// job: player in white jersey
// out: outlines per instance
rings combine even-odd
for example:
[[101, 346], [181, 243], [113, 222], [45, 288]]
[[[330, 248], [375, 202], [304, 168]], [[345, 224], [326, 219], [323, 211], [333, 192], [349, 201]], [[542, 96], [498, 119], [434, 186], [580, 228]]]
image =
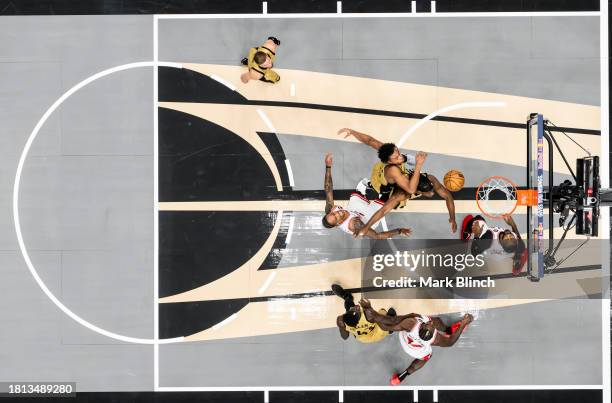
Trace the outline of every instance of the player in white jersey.
[[[326, 197], [325, 215], [322, 220], [323, 226], [327, 228], [333, 228], [338, 227], [347, 234], [352, 235], [357, 231], [362, 228], [375, 212], [383, 206], [384, 202], [377, 200], [368, 200], [365, 196], [366, 185], [363, 181], [358, 184], [357, 191], [352, 193], [346, 208], [340, 206], [334, 205], [333, 192], [333, 185], [331, 171], [333, 161], [332, 154], [328, 153], [325, 158], [325, 181], [324, 186]], [[368, 230], [366, 236], [375, 239], [386, 239], [396, 235], [410, 236], [411, 232], [410, 228], [398, 228], [389, 231], [377, 232], [373, 229]], [[376, 228], [376, 224], [372, 227]]]
[[491, 258], [497, 258], [510, 255], [513, 255], [513, 275], [519, 275], [528, 257], [528, 253], [516, 224], [511, 215], [503, 216], [505, 223], [511, 227], [510, 229], [493, 226], [489, 226], [483, 217], [479, 215], [474, 216], [468, 215], [463, 219], [461, 234], [461, 239], [466, 241], [472, 239], [471, 252], [473, 255], [482, 254]]
[[433, 346], [444, 347], [451, 347], [456, 343], [469, 323], [473, 322], [473, 316], [466, 313], [460, 321], [447, 327], [439, 317], [431, 317], [414, 313], [406, 315], [393, 316], [383, 315], [375, 311], [368, 300], [362, 299], [360, 303], [368, 321], [378, 324], [382, 330], [391, 331], [398, 331], [401, 346], [407, 354], [414, 358], [410, 365], [402, 373], [394, 374], [391, 380], [391, 385], [398, 385], [409, 375], [423, 367], [432, 356]]

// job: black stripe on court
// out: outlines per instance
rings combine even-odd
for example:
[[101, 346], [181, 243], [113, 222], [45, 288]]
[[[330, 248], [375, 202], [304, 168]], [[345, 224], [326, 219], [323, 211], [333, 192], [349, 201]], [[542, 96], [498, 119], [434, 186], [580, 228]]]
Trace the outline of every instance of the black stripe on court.
[[[296, 108], [341, 112], [414, 119], [419, 120], [425, 118], [428, 114], [351, 107], [335, 105], [279, 101], [249, 100], [243, 97], [238, 93], [234, 96], [226, 95], [229, 90], [225, 87], [219, 91], [225, 95], [219, 100], [214, 94], [213, 88], [218, 88], [222, 85], [205, 75], [185, 68], [181, 69], [166, 67], [160, 67], [159, 87], [160, 91], [158, 98], [160, 102], [212, 103], [219, 104], [261, 106]], [[491, 120], [454, 117], [440, 115], [431, 119], [437, 121], [463, 124], [478, 125], [526, 130], [526, 123], [519, 123]], [[601, 135], [600, 130], [568, 127], [553, 127], [548, 130], [559, 132], [594, 135]], [[181, 91], [188, 90], [186, 95], [182, 95]], [[185, 71], [191, 71], [188, 75]], [[179, 83], [174, 83], [175, 79]]]
[[[191, 290], [225, 277], [246, 263], [261, 249], [271, 233], [277, 218], [277, 212], [245, 212], [219, 211], [215, 212], [205, 211], [162, 211], [159, 215], [159, 296], [163, 298]], [[280, 232], [276, 240], [284, 245], [286, 233]]]
[[[247, 105], [286, 107], [332, 111], [394, 117], [417, 119], [422, 119], [426, 117], [426, 114], [406, 112], [391, 111], [330, 105], [305, 103], [272, 101], [248, 100], [243, 102]], [[526, 130], [526, 123], [518, 123], [490, 120], [464, 118], [439, 115], [430, 119], [436, 121], [441, 121], [454, 123], [500, 127]], [[600, 130], [565, 127], [554, 127], [548, 129], [552, 131], [581, 134], [597, 135], [601, 134]]]
[[231, 300], [223, 300], [201, 301], [170, 303], [159, 303], [159, 336], [163, 339], [179, 337], [195, 334], [206, 329], [210, 328], [226, 319], [243, 308], [249, 303], [249, 299], [235, 299]]
[[[198, 0], [194, 1], [176, 0], [153, 1], [149, 0], [89, 0], [85, 1], [63, 0], [0, 0], [0, 15], [99, 15], [132, 14], [236, 14], [237, 19], [243, 13], [262, 14], [262, 0]], [[452, 13], [459, 12], [542, 12], [559, 11], [563, 12], [580, 11], [599, 11], [599, 1], [595, 0], [438, 0], [436, 11]], [[268, 13], [336, 13], [336, 0], [268, 0]], [[342, 0], [343, 13], [375, 13], [379, 12], [394, 13], [411, 11], [411, 2], [406, 0]], [[416, 0], [416, 12], [430, 12], [430, 0]]]
[[336, 13], [337, 9], [336, 0], [293, 0], [289, 1], [285, 0], [267, 0], [268, 5], [267, 6], [268, 13]]
[[558, 11], [562, 12], [581, 11], [600, 11], [600, 5], [598, 0], [505, 0], [501, 1], [481, 0], [437, 0], [436, 12], [535, 12], [549, 12]]
[[[263, 198], [258, 198], [254, 195], [238, 200], [248, 202], [266, 200], [296, 201], [305, 200], [325, 200], [325, 194], [324, 190], [288, 190], [286, 187], [282, 192], [272, 191], [265, 194]], [[465, 187], [460, 190], [452, 193], [453, 200], [476, 200], [477, 187]], [[334, 200], [348, 200], [355, 189], [333, 189]], [[489, 196], [489, 200], [506, 200], [505, 194], [501, 192], [492, 192]], [[415, 202], [437, 200], [444, 200], [436, 194], [432, 198], [420, 197], [410, 200], [410, 202]], [[518, 186], [517, 189], [527, 189], [526, 187]], [[229, 198], [217, 201], [231, 201]], [[545, 209], [547, 206], [547, 201], [544, 201]], [[175, 200], [179, 202], [185, 200]], [[162, 200], [165, 201], [173, 201], [171, 200]]]
[[[595, 403], [604, 402], [602, 389], [589, 389], [582, 390], [578, 389], [566, 390], [561, 389], [539, 390], [503, 390], [504, 386], [500, 385], [498, 390], [438, 390], [438, 402], [443, 403], [464, 403], [485, 402], [508, 403], [523, 402], [536, 403], [569, 403], [584, 402]], [[350, 402], [345, 400], [346, 403]]]
[[279, 172], [281, 179], [281, 183], [284, 189], [291, 190], [289, 177], [285, 161], [287, 158], [276, 133], [264, 132], [257, 132], [259, 137], [265, 145], [275, 164]]
[[[282, 192], [269, 193], [264, 200], [325, 200], [325, 191], [316, 189], [318, 190], [285, 190]], [[475, 200], [477, 187], [465, 187], [456, 192], [452, 192], [453, 200]], [[355, 190], [353, 189], [334, 189], [333, 193], [335, 200], [347, 200]], [[410, 200], [410, 202], [428, 201], [435, 200], [444, 200], [436, 194], [431, 198], [423, 197], [423, 196]], [[489, 196], [489, 200], [506, 200], [505, 195], [501, 192], [492, 192]], [[526, 189], [519, 186], [518, 189]], [[255, 199], [247, 201], [256, 201]]]
[[[302, 293], [279, 295], [272, 296], [250, 297], [248, 302], [264, 302], [282, 299], [298, 299], [323, 296], [330, 296], [335, 294], [330, 290], [328, 291], [323, 291]], [[562, 274], [566, 273], [599, 270], [603, 269], [601, 265], [587, 265], [585, 266], [569, 267], [546, 272], [549, 275]], [[478, 280], [489, 278], [496, 280], [510, 279], [512, 278], [521, 279], [527, 276], [528, 273], [524, 272], [519, 275], [515, 276], [510, 273], [506, 273], [494, 275], [488, 275], [475, 277], [471, 277], [471, 279]], [[393, 290], [383, 289], [374, 286], [370, 287], [362, 287], [346, 289], [348, 291], [352, 293], [358, 293], [380, 291], [391, 291]], [[411, 287], [409, 288], [418, 289], [423, 289], [427, 287]], [[396, 289], [404, 289], [409, 287], [397, 287]]]
[[[272, 296], [268, 297], [251, 297], [249, 302], [262, 302], [281, 299], [295, 299], [322, 296], [327, 296], [334, 295], [332, 291], [330, 291], [292, 294]], [[587, 265], [585, 266], [569, 267], [546, 272], [547, 275], [562, 274], [572, 272], [578, 272], [596, 270], [602, 270], [602, 265]], [[506, 273], [494, 275], [487, 275], [474, 277], [470, 277], [471, 279], [478, 280], [489, 278], [493, 280], [499, 280], [517, 278], [517, 279], [527, 277], [528, 273], [524, 272], [516, 276], [512, 275], [512, 273]], [[363, 287], [347, 289], [346, 290], [352, 293], [358, 293], [382, 291], [390, 292], [394, 290], [377, 288], [373, 286], [371, 287]], [[426, 287], [398, 287], [394, 289], [404, 289], [408, 288], [417, 289], [426, 289]]]
[[244, 96], [208, 76], [193, 70], [182, 68], [181, 69], [162, 66], [158, 68], [158, 101], [169, 101], [179, 99], [186, 102], [234, 103], [248, 100]]
[[158, 108], [159, 124], [159, 200], [163, 202], [168, 201], [206, 201], [263, 200], [278, 190], [270, 170], [262, 155], [241, 137], [223, 127], [193, 115], [170, 109]]
[[[202, 392], [188, 391], [158, 392], [146, 391], [116, 392], [77, 392], [76, 397], [54, 397], [50, 398], [18, 397], [17, 402], [30, 403], [46, 402], [67, 403], [83, 402], [92, 403], [231, 403], [237, 402], [246, 403], [264, 403], [264, 391], [210, 391]], [[525, 402], [550, 403], [603, 402], [603, 389], [592, 389], [504, 390], [504, 385], [500, 385], [498, 390], [469, 390], [467, 385], [465, 390], [446, 390], [442, 387], [428, 386], [427, 389], [419, 388], [418, 396], [420, 403], [433, 403], [433, 389], [438, 392], [438, 403], [464, 403], [485, 402], [508, 403]], [[390, 390], [348, 390], [344, 389], [344, 403], [368, 403], [373, 402], [396, 403], [413, 403], [414, 391], [398, 389]], [[270, 402], [297, 403], [314, 402], [319, 403], [338, 402], [338, 391], [333, 391], [295, 390], [291, 391], [269, 391]], [[14, 402], [15, 398], [0, 398], [0, 402]], [[229, 371], [228, 377], [236, 376], [237, 371]], [[299, 383], [299, 376], [296, 376], [296, 383]]]
[[[294, 102], [274, 101], [250, 100], [232, 100], [226, 104], [233, 104], [257, 106], [283, 107], [309, 109], [340, 112], [404, 118], [419, 120], [425, 118], [426, 114], [407, 112], [392, 111], [362, 108], [347, 107], [343, 106]], [[519, 123], [490, 120], [453, 117], [440, 115], [432, 118], [431, 120], [436, 121], [485, 126], [509, 128], [526, 130], [526, 123]], [[553, 127], [547, 129], [556, 132], [561, 132], [580, 134], [597, 135], [601, 134], [600, 130], [568, 127]], [[172, 100], [172, 102], [183, 102], [179, 100]], [[213, 102], [202, 102], [205, 103], [215, 103]]]
[[[325, 291], [260, 297], [240, 298], [204, 301], [193, 301], [159, 304], [160, 310], [160, 338], [171, 338], [192, 335], [207, 329], [229, 317], [250, 303], [292, 299], [299, 299], [334, 295], [332, 291]], [[571, 267], [555, 270], [554, 272], [548, 271], [548, 275], [595, 270], [601, 270], [602, 265], [589, 265], [587, 266]], [[408, 287], [398, 287], [394, 289], [382, 289], [373, 286], [347, 289], [350, 293], [383, 292], [389, 292], [404, 289]], [[516, 278], [525, 281], [526, 273], [522, 273], [518, 276], [514, 276], [510, 273], [472, 277], [470, 279], [479, 280], [489, 278], [497, 280]], [[427, 287], [410, 287], [414, 289], [427, 289]]]

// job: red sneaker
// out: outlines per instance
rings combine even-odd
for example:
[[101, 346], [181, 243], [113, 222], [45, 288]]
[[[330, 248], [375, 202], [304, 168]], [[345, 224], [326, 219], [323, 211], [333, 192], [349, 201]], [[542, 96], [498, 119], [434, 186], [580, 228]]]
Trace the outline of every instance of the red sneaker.
[[527, 249], [524, 249], [522, 253], [521, 254], [519, 262], [519, 267], [513, 267], [512, 274], [513, 276], [517, 276], [521, 274], [529, 257], [529, 253]]
[[398, 374], [394, 374], [392, 378], [391, 379], [390, 383], [392, 386], [396, 386], [400, 384], [401, 383], [401, 379], [400, 381]]
[[470, 220], [472, 220], [473, 216], [472, 214], [468, 214], [463, 220], [462, 222], [460, 234], [459, 233], [460, 237], [463, 241], [466, 241], [470, 239], [472, 235], [471, 231], [471, 227], [470, 229], [466, 228]]

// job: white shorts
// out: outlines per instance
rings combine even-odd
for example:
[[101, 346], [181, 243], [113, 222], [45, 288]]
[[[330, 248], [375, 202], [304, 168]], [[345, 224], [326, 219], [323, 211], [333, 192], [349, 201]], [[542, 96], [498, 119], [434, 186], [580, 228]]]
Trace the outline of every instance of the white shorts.
[[406, 353], [416, 359], [427, 361], [431, 356], [433, 350], [431, 345], [438, 333], [435, 330], [432, 339], [426, 342], [420, 340], [418, 333], [421, 324], [431, 321], [430, 316], [422, 315], [416, 320], [418, 321], [411, 331], [402, 331], [398, 332], [400, 344]]
[[[430, 344], [422, 344], [418, 346], [415, 346], [409, 342], [408, 337], [408, 332], [404, 331], [398, 332], [400, 344], [406, 353], [416, 359], [423, 360], [428, 360], [431, 356], [433, 350]], [[419, 344], [418, 342], [413, 344]]]
[[[361, 213], [359, 214], [363, 216], [362, 220], [364, 224], [368, 222], [373, 215], [384, 205], [384, 202], [378, 199], [374, 200], [370, 200], [366, 199], [363, 195], [357, 192], [353, 192], [350, 197], [346, 210]], [[375, 222], [371, 228], [375, 230], [379, 223], [379, 222]]]

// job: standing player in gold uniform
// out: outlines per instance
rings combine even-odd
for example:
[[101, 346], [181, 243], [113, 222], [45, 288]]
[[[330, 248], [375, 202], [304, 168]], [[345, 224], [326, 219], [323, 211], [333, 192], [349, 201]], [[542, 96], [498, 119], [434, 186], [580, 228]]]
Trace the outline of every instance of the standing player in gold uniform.
[[[354, 302], [353, 294], [345, 290], [338, 284], [332, 284], [332, 291], [338, 296], [343, 299], [346, 313], [337, 317], [337, 325], [339, 329], [341, 337], [346, 341], [351, 333], [360, 343], [374, 343], [382, 340], [393, 332], [382, 330], [377, 323], [368, 321], [360, 306]], [[395, 309], [391, 308], [387, 311], [381, 308], [378, 312], [380, 315], [392, 317], [396, 315]]]
[[240, 62], [248, 67], [248, 71], [241, 75], [242, 82], [246, 84], [251, 80], [258, 80], [270, 83], [275, 83], [280, 80], [280, 76], [272, 69], [276, 56], [276, 50], [279, 45], [280, 47], [280, 41], [274, 37], [269, 37], [265, 43], [258, 47], [249, 49], [249, 55]]

